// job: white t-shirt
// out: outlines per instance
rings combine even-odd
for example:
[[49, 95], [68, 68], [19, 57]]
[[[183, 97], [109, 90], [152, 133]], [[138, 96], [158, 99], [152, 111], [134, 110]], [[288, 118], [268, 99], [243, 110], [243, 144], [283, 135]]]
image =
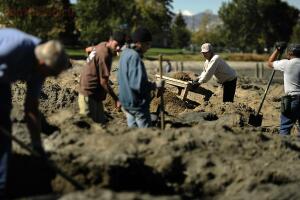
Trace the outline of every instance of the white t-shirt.
[[277, 70], [283, 71], [284, 75], [284, 90], [286, 95], [300, 95], [300, 58], [294, 58], [289, 60], [285, 59], [273, 62], [273, 67], [276, 71]]
[[204, 64], [203, 71], [199, 77], [199, 82], [200, 84], [208, 82], [211, 78], [213, 75], [215, 80], [216, 79], [218, 83], [222, 83], [233, 80], [234, 79], [237, 77], [235, 70], [230, 67], [219, 55], [214, 55], [210, 61], [206, 60]]

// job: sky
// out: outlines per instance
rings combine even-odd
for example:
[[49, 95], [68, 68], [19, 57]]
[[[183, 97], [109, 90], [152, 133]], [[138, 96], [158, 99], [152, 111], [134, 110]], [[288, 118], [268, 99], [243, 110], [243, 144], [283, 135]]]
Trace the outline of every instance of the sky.
[[[218, 11], [221, 6], [223, 2], [228, 2], [231, 0], [173, 0], [173, 8], [175, 13], [177, 13], [180, 11], [184, 14], [189, 15], [193, 14], [197, 14], [204, 11], [209, 10], [213, 12], [214, 14], [218, 14]], [[300, 9], [300, 0], [283, 0], [285, 1], [290, 5], [291, 5]]]
[[[175, 13], [178, 13], [180, 11], [184, 14], [188, 15], [197, 14], [204, 11], [209, 10], [213, 12], [215, 14], [217, 14], [219, 9], [221, 6], [223, 2], [227, 2], [231, 0], [173, 0], [173, 8]], [[288, 2], [287, 3], [300, 9], [300, 0], [282, 0], [284, 1]], [[76, 2], [76, 0], [71, 0], [72, 3]]]

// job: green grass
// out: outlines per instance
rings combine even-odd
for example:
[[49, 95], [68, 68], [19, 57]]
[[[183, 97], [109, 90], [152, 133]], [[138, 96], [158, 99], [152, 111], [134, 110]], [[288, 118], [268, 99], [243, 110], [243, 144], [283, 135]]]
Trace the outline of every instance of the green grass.
[[[177, 49], [157, 48], [151, 48], [146, 52], [145, 57], [146, 59], [153, 60], [157, 60], [160, 54], [163, 55], [163, 59], [166, 60], [166, 59], [170, 60], [179, 61], [204, 61], [204, 59], [202, 55], [198, 52], [194, 53], [186, 51], [184, 51], [181, 49]], [[220, 56], [226, 60], [231, 61], [265, 61], [268, 59], [268, 55], [264, 54], [265, 55], [261, 55], [249, 53], [220, 53]], [[70, 57], [74, 59], [85, 59], [87, 55], [86, 54], [84, 50], [84, 48], [67, 48], [66, 50]]]
[[67, 48], [66, 51], [71, 58], [74, 57], [82, 57], [86, 56], [86, 54], [84, 50], [84, 48], [80, 49], [73, 49]]

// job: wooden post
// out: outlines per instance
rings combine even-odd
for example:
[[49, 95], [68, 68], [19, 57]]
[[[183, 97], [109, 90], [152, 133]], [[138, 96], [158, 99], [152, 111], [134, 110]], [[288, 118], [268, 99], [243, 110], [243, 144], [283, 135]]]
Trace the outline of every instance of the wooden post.
[[256, 63], [255, 76], [255, 78], [259, 78], [259, 63]]
[[[161, 88], [162, 92], [160, 98], [161, 98], [160, 107], [161, 126], [161, 130], [164, 130], [165, 124], [164, 125], [165, 120], [164, 117], [165, 119], [164, 112], [164, 98], [163, 94], [164, 86]], [[160, 53], [159, 57], [159, 61], [160, 73], [160, 79], [162, 80], [163, 67], [162, 66], [163, 57]]]
[[178, 62], [176, 60], [176, 72], [178, 72], [179, 68], [178, 66]]
[[182, 60], [181, 63], [181, 72], [184, 71], [184, 66]]
[[262, 79], [264, 75], [264, 65], [265, 64], [261, 63], [260, 72], [260, 78]]

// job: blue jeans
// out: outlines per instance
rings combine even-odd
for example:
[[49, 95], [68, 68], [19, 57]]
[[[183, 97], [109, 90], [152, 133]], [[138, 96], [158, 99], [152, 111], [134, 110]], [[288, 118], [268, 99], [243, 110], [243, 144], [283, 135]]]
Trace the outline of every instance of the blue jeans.
[[[280, 134], [285, 135], [289, 135], [292, 128], [296, 122], [300, 123], [300, 95], [296, 96], [294, 96], [292, 97], [291, 108], [291, 113], [285, 115], [281, 114]], [[298, 136], [300, 136], [300, 131], [298, 126]]]
[[[0, 131], [0, 200], [5, 195], [7, 180], [8, 168], [8, 164], [11, 153], [11, 140]], [[10, 86], [11, 85], [7, 84], [0, 83], [0, 124], [1, 128], [6, 130], [9, 134], [11, 131], [11, 127], [10, 114], [12, 106], [11, 101], [11, 91]]]
[[150, 113], [149, 109], [143, 109], [138, 111], [128, 110], [123, 108], [123, 112], [125, 113], [127, 119], [127, 123], [128, 127], [133, 127], [144, 128], [151, 127], [152, 125]]

